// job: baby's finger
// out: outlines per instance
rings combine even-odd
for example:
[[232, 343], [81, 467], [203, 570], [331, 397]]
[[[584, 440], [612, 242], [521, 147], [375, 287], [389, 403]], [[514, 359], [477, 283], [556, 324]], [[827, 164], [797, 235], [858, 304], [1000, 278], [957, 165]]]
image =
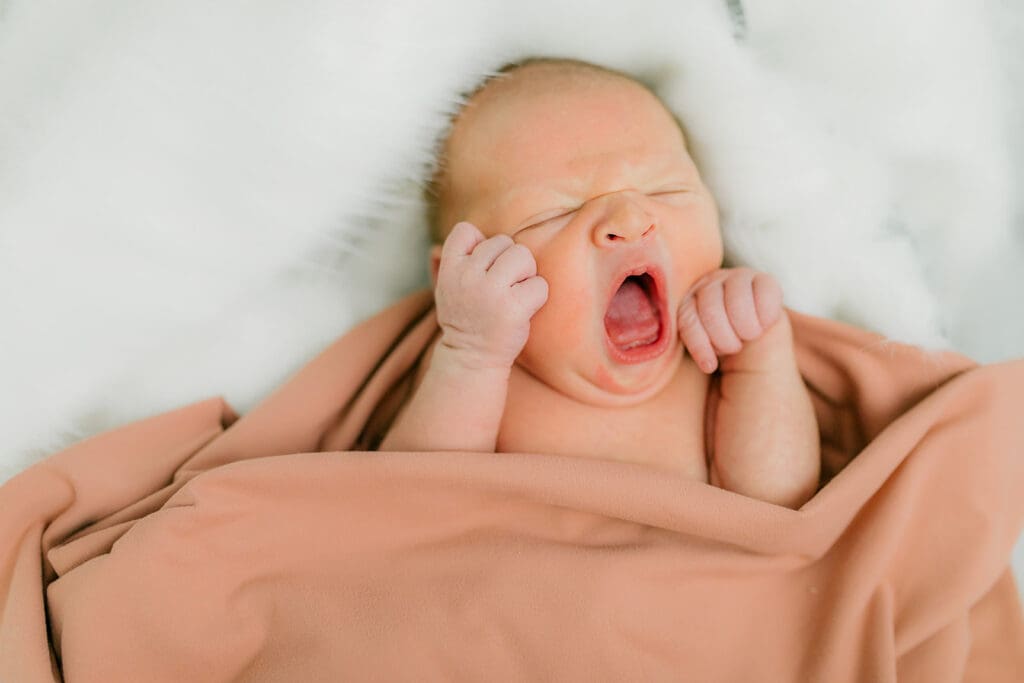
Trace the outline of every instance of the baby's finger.
[[729, 272], [727, 269], [716, 269], [706, 273], [695, 281], [686, 292], [684, 296], [688, 297], [693, 296], [706, 285], [717, 280], [722, 280], [729, 276]]
[[464, 220], [455, 224], [441, 248], [441, 260], [455, 256], [465, 256], [472, 253], [473, 249], [485, 239], [480, 229], [468, 221]]
[[726, 312], [733, 329], [742, 340], [748, 341], [758, 338], [763, 332], [755, 306], [752, 283], [757, 272], [749, 269], [737, 269], [729, 278], [724, 281], [724, 295]]
[[446, 239], [442, 247], [441, 258], [441, 267], [452, 260], [472, 253], [474, 248], [486, 238], [476, 226], [463, 220], [455, 225]]
[[721, 281], [714, 281], [704, 287], [696, 293], [697, 307], [702, 323], [716, 352], [720, 355], [725, 355], [737, 353], [742, 349], [743, 344], [732, 329], [731, 324], [725, 310], [724, 300], [723, 285]]
[[700, 369], [709, 374], [715, 370], [718, 364], [717, 357], [707, 334], [702, 325], [700, 317], [697, 311], [695, 297], [689, 296], [680, 307], [677, 320], [680, 336], [684, 345]]
[[509, 235], [501, 233], [491, 237], [478, 244], [469, 258], [469, 262], [473, 268], [482, 271], [486, 271], [490, 269], [497, 258], [515, 243]]
[[522, 307], [531, 317], [535, 312], [541, 308], [548, 298], [548, 285], [545, 279], [539, 276], [534, 276], [512, 285], [512, 289], [516, 296], [519, 303]]
[[781, 317], [783, 296], [781, 287], [774, 277], [765, 273], [758, 273], [752, 281], [752, 286], [756, 310], [762, 327], [766, 330], [772, 326]]
[[536, 275], [536, 262], [529, 248], [521, 244], [514, 244], [498, 256], [488, 271], [488, 276], [493, 278], [498, 282], [513, 284]]

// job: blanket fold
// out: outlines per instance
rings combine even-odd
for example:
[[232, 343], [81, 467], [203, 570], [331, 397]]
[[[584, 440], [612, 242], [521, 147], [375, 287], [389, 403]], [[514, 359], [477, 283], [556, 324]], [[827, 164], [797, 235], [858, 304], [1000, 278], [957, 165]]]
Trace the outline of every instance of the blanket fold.
[[1024, 621], [1008, 559], [1024, 519], [1024, 360], [982, 366], [956, 353], [929, 353], [844, 324], [791, 311], [799, 366], [813, 400], [822, 436], [823, 486], [800, 510], [790, 510], [639, 464], [537, 453], [379, 452], [374, 450], [409, 391], [414, 367], [438, 331], [429, 290], [412, 294], [339, 338], [252, 411], [242, 417], [217, 396], [86, 439], [33, 466], [0, 488], [0, 681], [542, 680], [747, 681], [1017, 681], [1024, 668]]

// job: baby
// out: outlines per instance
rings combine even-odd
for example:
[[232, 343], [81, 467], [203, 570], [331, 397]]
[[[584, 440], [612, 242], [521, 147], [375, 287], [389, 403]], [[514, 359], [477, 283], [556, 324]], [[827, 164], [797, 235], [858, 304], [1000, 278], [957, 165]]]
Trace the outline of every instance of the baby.
[[443, 228], [430, 255], [439, 333], [418, 366], [411, 395], [380, 445], [380, 450], [453, 450], [563, 454], [643, 463], [782, 506], [798, 508], [817, 491], [820, 465], [819, 436], [812, 404], [796, 365], [791, 328], [775, 278], [746, 268], [725, 269], [716, 203], [698, 173], [679, 123], [651, 91], [626, 75], [576, 60], [534, 59], [508, 66], [473, 95], [456, 120], [444, 149], [445, 165], [437, 182], [436, 226]]

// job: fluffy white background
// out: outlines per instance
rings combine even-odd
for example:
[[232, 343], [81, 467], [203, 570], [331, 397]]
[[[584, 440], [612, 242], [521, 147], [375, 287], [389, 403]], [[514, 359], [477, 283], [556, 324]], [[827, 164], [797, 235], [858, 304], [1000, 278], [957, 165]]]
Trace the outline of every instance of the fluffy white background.
[[653, 84], [687, 124], [706, 177], [721, 203], [728, 260], [775, 273], [792, 308], [857, 324], [915, 344], [956, 349], [986, 363], [1024, 355], [1024, 231], [1018, 194], [1024, 151], [1019, 125], [1024, 77], [1022, 10], [1007, 0], [743, 0], [744, 22], [737, 23], [719, 0], [607, 3], [562, 0], [337, 2], [327, 1], [0, 0], [0, 456], [0, 481], [55, 449], [120, 424], [219, 393], [244, 413], [352, 324], [427, 282], [425, 229], [418, 193], [434, 143], [463, 92], [504, 62], [534, 54], [578, 57], [633, 72]]

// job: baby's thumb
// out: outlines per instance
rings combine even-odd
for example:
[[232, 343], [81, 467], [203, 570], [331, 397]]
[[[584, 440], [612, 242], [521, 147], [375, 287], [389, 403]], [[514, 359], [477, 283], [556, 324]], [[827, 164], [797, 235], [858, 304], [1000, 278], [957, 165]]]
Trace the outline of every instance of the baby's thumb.
[[441, 257], [443, 261], [447, 258], [469, 255], [475, 249], [476, 245], [483, 241], [485, 237], [476, 226], [466, 221], [456, 223], [443, 246]]

